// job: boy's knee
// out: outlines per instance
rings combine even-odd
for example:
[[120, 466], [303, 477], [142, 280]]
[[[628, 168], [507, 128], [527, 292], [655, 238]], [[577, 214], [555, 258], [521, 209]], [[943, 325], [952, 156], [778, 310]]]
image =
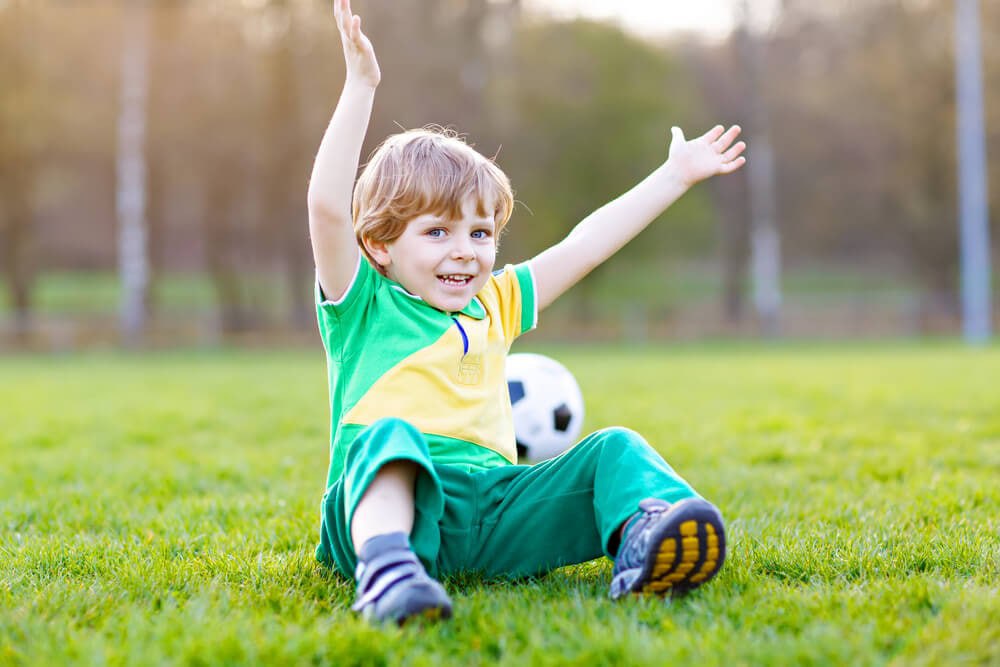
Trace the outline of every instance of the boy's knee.
[[646, 440], [637, 432], [625, 427], [615, 426], [597, 431], [588, 444], [593, 448], [593, 452], [602, 460], [628, 458], [635, 456], [646, 457], [652, 455], [658, 456]]
[[644, 448], [648, 448], [649, 446], [645, 439], [638, 433], [629, 428], [618, 426], [603, 429], [597, 432], [600, 437], [595, 440], [604, 448], [611, 448], [615, 450], [622, 450], [635, 447]]
[[642, 436], [633, 430], [626, 427], [618, 426], [612, 427], [608, 427], [599, 431], [607, 441], [622, 444], [629, 443], [637, 441], [646, 444]]
[[396, 418], [384, 418], [375, 422], [360, 432], [348, 446], [343, 477], [346, 492], [348, 496], [361, 492], [371, 483], [372, 479], [388, 466], [408, 468], [415, 474], [422, 467], [429, 470], [432, 464], [428, 446], [423, 436], [415, 427], [404, 420]]

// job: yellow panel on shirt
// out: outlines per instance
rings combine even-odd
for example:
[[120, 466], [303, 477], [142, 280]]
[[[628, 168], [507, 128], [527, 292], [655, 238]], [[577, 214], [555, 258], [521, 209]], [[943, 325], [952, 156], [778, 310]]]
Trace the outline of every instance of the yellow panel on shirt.
[[436, 436], [465, 442], [495, 452], [510, 462], [516, 462], [516, 446], [504, 368], [505, 357], [514, 339], [535, 326], [537, 319], [534, 284], [528, 265], [508, 266], [494, 274], [469, 306], [459, 313], [441, 312], [366, 266], [359, 268], [360, 277], [339, 303], [320, 302], [320, 324], [331, 365], [332, 449], [331, 465], [340, 459], [338, 450], [350, 443], [339, 442], [339, 434], [357, 433], [357, 426], [366, 426], [386, 417], [402, 418], [427, 435], [433, 457]]

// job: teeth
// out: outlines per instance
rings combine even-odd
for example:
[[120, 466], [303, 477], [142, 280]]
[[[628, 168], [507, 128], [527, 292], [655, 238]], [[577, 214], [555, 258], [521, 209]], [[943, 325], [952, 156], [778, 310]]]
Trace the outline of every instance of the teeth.
[[465, 274], [455, 274], [451, 275], [443, 275], [438, 277], [442, 280], [447, 283], [454, 284], [463, 284], [471, 280], [472, 276]]

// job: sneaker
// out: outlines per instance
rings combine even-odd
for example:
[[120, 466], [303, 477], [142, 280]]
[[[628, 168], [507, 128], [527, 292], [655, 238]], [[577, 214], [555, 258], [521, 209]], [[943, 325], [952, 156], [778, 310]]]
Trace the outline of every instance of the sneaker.
[[725, 537], [721, 514], [714, 505], [700, 498], [685, 499], [674, 504], [652, 498], [640, 501], [640, 509], [627, 527], [614, 564], [610, 595], [614, 600], [628, 593], [667, 595], [677, 595], [698, 587], [717, 574], [725, 557]]
[[422, 564], [410, 548], [407, 536], [401, 532], [373, 537], [362, 546], [355, 575], [357, 583], [357, 598], [351, 610], [359, 613], [367, 620], [377, 622], [394, 622], [401, 625], [415, 616], [433, 620], [452, 617], [452, 604], [442, 585], [428, 575]]

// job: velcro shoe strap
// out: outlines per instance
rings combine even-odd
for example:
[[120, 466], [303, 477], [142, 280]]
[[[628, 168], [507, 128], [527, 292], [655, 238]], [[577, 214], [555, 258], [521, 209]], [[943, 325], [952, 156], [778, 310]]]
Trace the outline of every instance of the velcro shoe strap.
[[358, 583], [358, 599], [354, 606], [356, 610], [379, 598], [391, 587], [401, 581], [424, 573], [424, 568], [414, 553], [408, 549], [396, 549], [380, 554], [369, 560], [359, 562], [356, 572], [356, 576]]
[[353, 611], [358, 611], [367, 605], [376, 601], [388, 590], [399, 582], [410, 579], [422, 573], [423, 569], [417, 565], [410, 563], [406, 563], [388, 570], [383, 570], [382, 575], [376, 578], [373, 585], [361, 595], [352, 607]]
[[394, 549], [379, 554], [368, 560], [359, 562], [355, 573], [359, 591], [365, 593], [375, 579], [380, 577], [384, 571], [406, 564], [411, 564], [420, 569], [424, 569], [415, 553], [408, 549]]

